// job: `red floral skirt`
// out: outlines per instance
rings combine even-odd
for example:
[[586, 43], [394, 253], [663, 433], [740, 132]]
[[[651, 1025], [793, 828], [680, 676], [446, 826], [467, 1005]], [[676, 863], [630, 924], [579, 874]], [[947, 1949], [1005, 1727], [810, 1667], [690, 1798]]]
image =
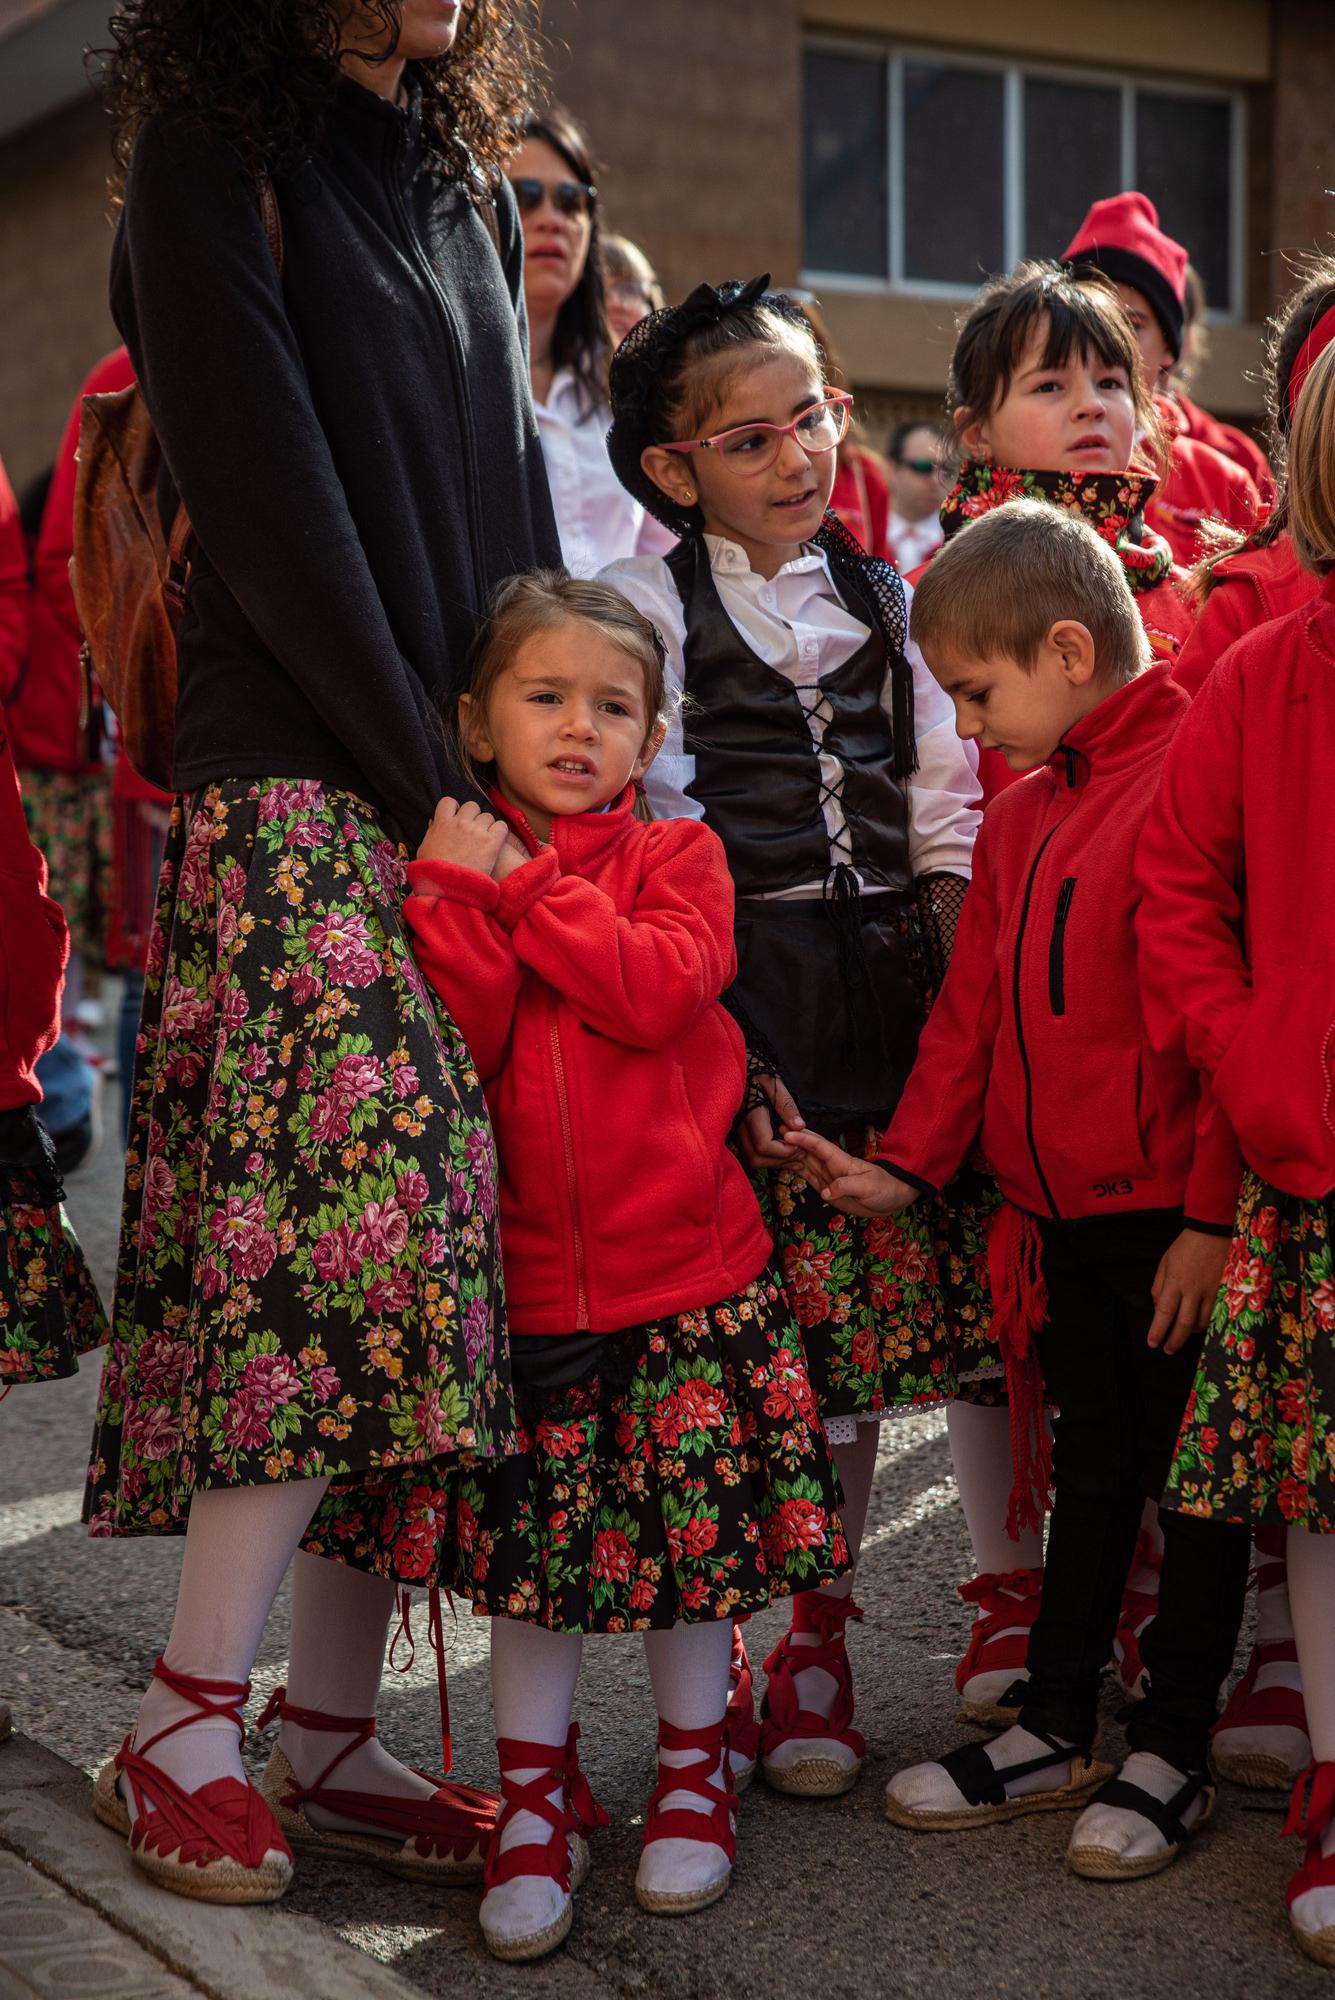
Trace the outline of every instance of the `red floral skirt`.
[[[805, 1366], [801, 1338], [774, 1268], [734, 1298], [591, 1342], [591, 1366], [566, 1386], [539, 1386], [522, 1337], [511, 1340], [521, 1438], [517, 1457], [462, 1465], [453, 1480], [458, 1566], [453, 1585], [481, 1614], [508, 1615], [567, 1632], [624, 1632], [750, 1613], [777, 1597], [832, 1581], [850, 1566], [839, 1518], [836, 1480]], [[545, 1363], [566, 1343], [542, 1342]]]
[[79, 1356], [101, 1344], [108, 1335], [101, 1302], [77, 1240], [64, 1213], [60, 1185], [45, 1142], [27, 1111], [0, 1112], [0, 1393], [11, 1386], [69, 1377], [77, 1372]]

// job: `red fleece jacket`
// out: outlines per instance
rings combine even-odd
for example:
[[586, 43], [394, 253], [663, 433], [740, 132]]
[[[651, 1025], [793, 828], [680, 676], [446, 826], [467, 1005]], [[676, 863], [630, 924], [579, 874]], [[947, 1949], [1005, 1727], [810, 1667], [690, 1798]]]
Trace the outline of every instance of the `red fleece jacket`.
[[1237, 641], [1208, 677], [1166, 760], [1161, 793], [1144, 829], [1136, 866], [1143, 895], [1138, 921], [1148, 1022], [1162, 1048], [1185, 1052], [1208, 1079], [1250, 1165], [1265, 1179], [1297, 1197], [1323, 1198], [1335, 1187], [1335, 823], [1331, 791], [1335, 759], [1335, 578], [1327, 577], [1313, 602]]
[[55, 1043], [60, 1027], [60, 996], [68, 950], [68, 934], [61, 908], [46, 894], [46, 863], [29, 838], [9, 740], [0, 728], [0, 1112], [40, 1102], [43, 1093], [33, 1071], [38, 1058]]
[[1262, 504], [1260, 492], [1250, 474], [1240, 464], [1184, 431], [1173, 405], [1161, 396], [1155, 400], [1170, 444], [1169, 470], [1146, 506], [1146, 521], [1169, 542], [1176, 563], [1187, 570], [1201, 559], [1200, 530], [1206, 519], [1218, 518], [1245, 534], [1251, 531], [1259, 518]]
[[1162, 665], [1149, 669], [1081, 719], [1044, 767], [1004, 793], [986, 813], [947, 977], [923, 1033], [914, 1070], [880, 1149], [881, 1160], [918, 1185], [941, 1189], [960, 1167], [981, 1125], [982, 1148], [1008, 1201], [1029, 1213], [1063, 1219], [1183, 1206], [1193, 1224], [1226, 1233], [1232, 1223], [1242, 1170], [1236, 1147], [1182, 1053], [1158, 1055], [1147, 1041], [1138, 982], [1133, 861], [1140, 829], [1154, 797], [1165, 752], [1190, 704]]
[[1307, 603], [1319, 589], [1318, 579], [1300, 567], [1286, 532], [1262, 548], [1240, 550], [1214, 564], [1212, 586], [1192, 633], [1178, 657], [1174, 672], [1175, 680], [1194, 698], [1217, 662], [1232, 644], [1257, 626], [1283, 616]]
[[638, 821], [630, 788], [609, 811], [555, 819], [551, 846], [540, 847], [526, 822], [495, 798], [534, 856], [500, 883], [475, 870], [428, 861], [411, 863], [406, 913], [423, 971], [461, 1029], [485, 1087], [499, 1151], [501, 1235], [511, 1330], [520, 1335], [606, 1332], [715, 1303], [749, 1284], [768, 1262], [772, 1248], [751, 1185], [726, 1142], [743, 1098], [744, 1039], [718, 998], [734, 976], [733, 889], [720, 841], [697, 820]]
[[1169, 397], [1172, 408], [1186, 435], [1209, 446], [1244, 469], [1252, 479], [1265, 505], [1272, 508], [1276, 498], [1274, 479], [1266, 454], [1260, 444], [1246, 432], [1219, 419], [1195, 403], [1179, 389], [1174, 388]]

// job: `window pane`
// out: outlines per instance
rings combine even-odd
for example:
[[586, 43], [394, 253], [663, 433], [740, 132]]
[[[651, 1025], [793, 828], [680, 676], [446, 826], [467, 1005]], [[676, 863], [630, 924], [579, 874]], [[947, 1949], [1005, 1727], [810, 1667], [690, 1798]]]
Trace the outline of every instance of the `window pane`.
[[1120, 191], [1123, 179], [1121, 164], [1121, 91], [1115, 86], [1089, 86], [1049, 77], [1027, 77], [1024, 84], [1025, 190], [1023, 241], [1026, 256], [1059, 258], [1094, 201]]
[[1230, 100], [1138, 90], [1136, 185], [1156, 203], [1164, 230], [1186, 246], [1203, 280], [1209, 304], [1226, 311], [1232, 308], [1231, 195], [1232, 106]]
[[972, 287], [1004, 267], [1004, 98], [1002, 73], [908, 60], [903, 63], [903, 107], [904, 275], [908, 279]]
[[810, 270], [887, 278], [886, 66], [884, 60], [808, 48], [804, 65], [804, 266]]

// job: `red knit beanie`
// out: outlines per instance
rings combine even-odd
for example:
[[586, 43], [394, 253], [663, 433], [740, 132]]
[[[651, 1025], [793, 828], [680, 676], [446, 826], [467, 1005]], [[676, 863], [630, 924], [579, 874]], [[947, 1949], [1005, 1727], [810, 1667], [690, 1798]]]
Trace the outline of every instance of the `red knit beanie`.
[[1062, 258], [1062, 263], [1093, 267], [1114, 283], [1126, 284], [1142, 292], [1152, 307], [1175, 359], [1180, 355], [1184, 330], [1185, 276], [1189, 252], [1161, 230], [1155, 205], [1143, 194], [1133, 191], [1095, 202]]

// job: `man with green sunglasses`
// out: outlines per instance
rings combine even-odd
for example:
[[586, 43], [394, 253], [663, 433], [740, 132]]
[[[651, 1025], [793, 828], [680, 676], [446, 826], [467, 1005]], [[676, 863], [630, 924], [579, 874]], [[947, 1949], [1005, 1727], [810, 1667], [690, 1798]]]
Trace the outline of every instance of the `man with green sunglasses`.
[[953, 478], [953, 464], [943, 431], [933, 424], [919, 421], [899, 424], [889, 439], [890, 513], [887, 535], [892, 557], [902, 574], [907, 574], [927, 559], [943, 541], [937, 512]]

